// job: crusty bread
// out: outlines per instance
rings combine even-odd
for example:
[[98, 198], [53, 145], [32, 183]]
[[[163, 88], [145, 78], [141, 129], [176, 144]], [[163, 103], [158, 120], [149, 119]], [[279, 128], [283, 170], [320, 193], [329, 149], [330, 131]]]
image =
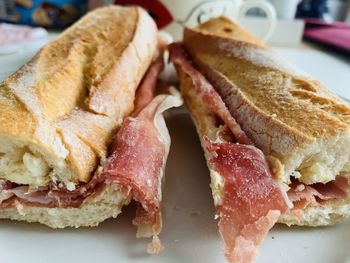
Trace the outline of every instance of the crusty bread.
[[[307, 183], [332, 181], [342, 171], [349, 171], [349, 118], [350, 108], [332, 93], [312, 79], [295, 75], [295, 69], [288, 66], [287, 70], [276, 66], [276, 58], [271, 58], [271, 52], [259, 40], [225, 18], [220, 17], [203, 24], [194, 29], [185, 29], [184, 38], [184, 43], [191, 56], [196, 67], [201, 70], [218, 91], [227, 105], [234, 105], [228, 109], [255, 144], [264, 151], [275, 176], [287, 189], [291, 175], [298, 177], [301, 182]], [[307, 207], [301, 210], [299, 216], [292, 212], [284, 214], [280, 217], [279, 222], [289, 225], [297, 225], [316, 226], [333, 224], [350, 218], [350, 198], [325, 201], [315, 207]], [[215, 142], [219, 126], [215, 116], [202, 102], [196, 93], [191, 79], [177, 66], [181, 90], [185, 102], [199, 134], [207, 160], [211, 159], [203, 141], [204, 134]], [[208, 162], [211, 178], [211, 186], [215, 204], [221, 203], [223, 183], [221, 177]], [[303, 174], [303, 167], [317, 166], [324, 163], [332, 170], [325, 174], [318, 170]], [[256, 63], [255, 59], [272, 59], [264, 65]], [[327, 164], [328, 159], [332, 160], [331, 164]], [[288, 71], [293, 69], [293, 73]]]
[[180, 83], [180, 87], [182, 96], [192, 119], [195, 125], [197, 132], [199, 136], [202, 147], [204, 151], [211, 178], [211, 188], [214, 200], [215, 205], [221, 203], [223, 186], [221, 178], [214, 169], [209, 162], [211, 154], [207, 150], [205, 145], [204, 136], [208, 136], [209, 140], [216, 141], [217, 139], [217, 132], [219, 128], [216, 118], [212, 111], [201, 101], [195, 91], [191, 78], [185, 73], [184, 73], [180, 67], [176, 66]]
[[[181, 92], [192, 119], [193, 120], [205, 153], [206, 159], [210, 160], [210, 154], [206, 149], [204, 139], [204, 135], [208, 136], [211, 140], [216, 141], [217, 139], [217, 131], [219, 127], [213, 114], [210, 109], [203, 104], [196, 93], [191, 80], [178, 66], [177, 69], [180, 82]], [[350, 218], [350, 198], [339, 200], [330, 200], [317, 207], [307, 207], [301, 211], [302, 220], [291, 213], [282, 214], [279, 219], [278, 223], [283, 223], [288, 225], [311, 226], [322, 226], [331, 225], [345, 220]], [[210, 172], [212, 192], [215, 204], [219, 204], [222, 197], [223, 185], [222, 179], [208, 161], [208, 167]]]
[[[289, 183], [291, 174], [305, 184], [324, 183], [334, 180], [339, 172], [350, 172], [350, 108], [338, 98], [310, 77], [300, 72], [265, 47], [262, 43], [238, 26], [224, 18], [218, 18], [205, 23], [194, 29], [186, 28], [184, 32], [184, 44], [196, 65], [217, 89], [233, 116], [247, 134], [264, 153], [271, 156], [275, 159], [275, 172], [284, 182]], [[220, 35], [216, 32], [225, 32]]]
[[0, 84], [0, 178], [20, 184], [30, 185], [34, 187], [47, 185], [52, 180], [65, 183], [69, 189], [73, 189], [75, 183], [88, 181], [99, 163], [104, 159], [112, 134], [119, 126], [123, 118], [132, 111], [136, 88], [152, 60], [157, 48], [157, 29], [153, 20], [143, 9], [136, 7], [126, 7], [111, 6], [98, 9], [88, 14], [46, 46], [30, 61]]
[[8, 219], [32, 222], [38, 222], [46, 225], [52, 228], [74, 227], [89, 226], [89, 227], [96, 226], [101, 222], [111, 217], [116, 218], [121, 212], [122, 206], [129, 204], [131, 197], [130, 195], [126, 195], [120, 190], [118, 186], [112, 184], [110, 185], [106, 185], [103, 191], [97, 196], [93, 196], [86, 198], [81, 206], [77, 208], [51, 208], [27, 205], [18, 202], [12, 207], [4, 209], [1, 209], [0, 218], [3, 219]]

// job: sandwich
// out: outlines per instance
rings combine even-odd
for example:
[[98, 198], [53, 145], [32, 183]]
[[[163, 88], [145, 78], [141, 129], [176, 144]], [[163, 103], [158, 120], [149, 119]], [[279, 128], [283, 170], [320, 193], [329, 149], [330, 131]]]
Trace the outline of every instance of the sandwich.
[[271, 227], [277, 222], [289, 225], [310, 226], [326, 226], [348, 219], [350, 214], [350, 108], [344, 101], [313, 78], [295, 67], [276, 54], [257, 38], [226, 18], [220, 17], [208, 21], [195, 28], [184, 28], [183, 43], [175, 43], [170, 46], [170, 59], [175, 65], [179, 76], [182, 95], [198, 132], [210, 172], [212, 193], [219, 222], [219, 230], [226, 246], [226, 256], [230, 262], [251, 262], [256, 256], [258, 247]]
[[181, 104], [180, 94], [159, 84], [158, 77], [163, 68], [162, 48], [155, 23], [146, 11], [138, 7], [107, 6], [89, 13], [65, 31], [55, 40], [45, 46], [26, 64], [0, 84], [0, 218], [41, 223], [53, 228], [95, 226], [109, 217], [117, 217], [123, 207], [134, 200], [138, 203], [134, 224], [138, 226], [138, 236], [157, 236], [161, 229], [161, 183], [170, 144], [170, 139], [162, 113], [169, 108]]

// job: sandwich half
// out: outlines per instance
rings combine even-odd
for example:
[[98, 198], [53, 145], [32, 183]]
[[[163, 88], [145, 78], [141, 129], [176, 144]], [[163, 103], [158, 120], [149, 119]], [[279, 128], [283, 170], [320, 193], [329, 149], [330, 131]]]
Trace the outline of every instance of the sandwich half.
[[38, 222], [54, 228], [94, 226], [108, 218], [117, 216], [124, 205], [135, 199], [139, 205], [134, 223], [139, 227], [139, 236], [157, 235], [161, 228], [161, 180], [170, 145], [170, 140], [162, 114], [166, 109], [182, 104], [179, 95], [166, 89], [157, 90], [157, 78], [164, 66], [156, 25], [146, 11], [137, 7], [126, 7], [110, 6], [98, 9], [88, 14], [61, 34], [58, 38], [41, 49], [35, 57], [0, 84], [0, 218]]
[[211, 186], [217, 213], [220, 219], [219, 228], [226, 245], [226, 256], [232, 262], [251, 262], [255, 256], [256, 249], [275, 222], [280, 222], [289, 225], [314, 226], [330, 225], [348, 219], [350, 214], [350, 107], [342, 100], [318, 82], [281, 58], [263, 44], [260, 40], [226, 18], [220, 17], [209, 21], [194, 28], [184, 28], [183, 43], [175, 43], [170, 46], [171, 60], [177, 68], [182, 94], [196, 127], [204, 150], [211, 176]]

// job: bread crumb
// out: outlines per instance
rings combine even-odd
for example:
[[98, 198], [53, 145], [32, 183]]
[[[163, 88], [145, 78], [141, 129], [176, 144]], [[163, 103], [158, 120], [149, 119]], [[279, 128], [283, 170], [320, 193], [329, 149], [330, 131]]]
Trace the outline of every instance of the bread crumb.
[[194, 208], [191, 212], [191, 216], [196, 217], [201, 215], [201, 212], [198, 210], [194, 210]]
[[291, 177], [292, 176], [297, 179], [301, 178], [301, 176], [300, 172], [296, 171], [294, 171], [291, 173]]
[[303, 191], [305, 189], [305, 185], [303, 184], [299, 184], [296, 188], [297, 191]]
[[152, 254], [159, 254], [164, 248], [160, 241], [159, 237], [155, 235], [154, 235], [151, 242], [147, 245], [147, 253]]
[[55, 208], [50, 209], [48, 210], [48, 214], [51, 216], [56, 216], [57, 214], [57, 209]]
[[69, 182], [66, 184], [67, 190], [72, 191], [74, 191], [76, 188], [75, 184], [73, 182]]
[[24, 210], [24, 206], [17, 200], [15, 200], [15, 206], [18, 212], [21, 216], [25, 216], [26, 215]]

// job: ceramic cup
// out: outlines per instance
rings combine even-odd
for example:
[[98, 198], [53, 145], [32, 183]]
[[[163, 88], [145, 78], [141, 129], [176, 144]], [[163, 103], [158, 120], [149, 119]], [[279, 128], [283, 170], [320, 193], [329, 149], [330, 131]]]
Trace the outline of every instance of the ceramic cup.
[[193, 27], [210, 19], [211, 18], [223, 15], [226, 16], [239, 23], [244, 16], [246, 15], [247, 11], [253, 8], [258, 8], [263, 10], [269, 23], [269, 27], [262, 37], [263, 41], [267, 41], [271, 35], [275, 27], [276, 21], [276, 13], [274, 7], [269, 2], [262, 0], [205, 0], [207, 1], [199, 0], [158, 0], [169, 12], [167, 16], [171, 17], [171, 22], [163, 29], [171, 34], [175, 40], [181, 39], [183, 26]]
[[301, 0], [268, 0], [272, 3], [276, 10], [278, 18], [284, 20], [291, 20], [295, 18], [296, 10], [297, 10], [297, 6], [300, 1]]

